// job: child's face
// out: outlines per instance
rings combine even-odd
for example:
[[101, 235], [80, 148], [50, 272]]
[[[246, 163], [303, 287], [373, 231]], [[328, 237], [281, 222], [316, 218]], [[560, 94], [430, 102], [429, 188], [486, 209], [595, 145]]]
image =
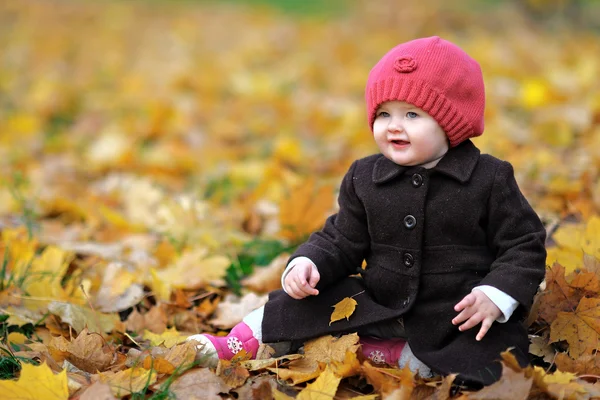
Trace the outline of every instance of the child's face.
[[397, 164], [407, 166], [422, 166], [426, 168], [433, 168], [448, 150], [449, 146], [446, 134], [436, 121], [428, 114], [422, 110], [406, 102], [394, 101], [389, 101], [381, 104], [377, 110], [373, 128], [374, 138], [382, 154]]

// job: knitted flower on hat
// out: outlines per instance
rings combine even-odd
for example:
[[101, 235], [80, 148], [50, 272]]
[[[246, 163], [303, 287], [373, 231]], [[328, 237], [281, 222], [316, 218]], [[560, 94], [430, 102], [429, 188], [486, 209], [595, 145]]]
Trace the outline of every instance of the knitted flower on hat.
[[480, 65], [460, 48], [452, 43], [435, 36], [418, 39], [401, 44], [390, 50], [371, 70], [367, 82], [365, 95], [369, 125], [372, 129], [378, 105], [386, 101], [404, 101], [422, 109], [434, 118], [446, 133], [452, 147], [467, 139], [481, 135], [484, 129], [485, 90]]

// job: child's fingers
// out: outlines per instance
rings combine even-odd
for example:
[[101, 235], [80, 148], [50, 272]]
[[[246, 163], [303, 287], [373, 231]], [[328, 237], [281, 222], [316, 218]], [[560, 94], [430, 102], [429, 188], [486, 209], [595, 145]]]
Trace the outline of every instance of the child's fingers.
[[302, 277], [302, 278], [295, 282], [298, 290], [301, 294], [305, 297], [309, 295], [314, 295], [317, 291], [308, 283], [304, 277]]
[[454, 306], [454, 310], [456, 311], [460, 311], [474, 304], [476, 300], [475, 296], [471, 294], [470, 294], [466, 296], [461, 300], [461, 301]]
[[493, 321], [489, 321], [491, 320], [489, 318], [485, 318], [482, 322], [482, 325], [476, 337], [476, 340], [479, 341], [483, 339], [483, 338], [486, 334], [491, 326]]
[[476, 312], [472, 309], [466, 309], [461, 312], [456, 317], [452, 319], [452, 324], [457, 325], [467, 320], [472, 317], [472, 315]]
[[459, 331], [464, 331], [472, 328], [478, 324], [484, 319], [482, 315], [479, 313], [474, 313], [466, 322], [459, 326]]
[[310, 286], [314, 288], [316, 286], [320, 279], [320, 275], [316, 268], [312, 268], [309, 280]]

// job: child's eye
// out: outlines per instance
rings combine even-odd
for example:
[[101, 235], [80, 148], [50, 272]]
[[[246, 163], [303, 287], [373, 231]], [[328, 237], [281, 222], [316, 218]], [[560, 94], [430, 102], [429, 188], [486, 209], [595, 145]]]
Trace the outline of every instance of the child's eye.
[[384, 111], [380, 111], [377, 115], [377, 117], [389, 117], [390, 115], [389, 113]]
[[414, 118], [418, 117], [418, 114], [414, 112], [410, 111], [411, 112], [407, 112], [406, 116], [411, 119]]

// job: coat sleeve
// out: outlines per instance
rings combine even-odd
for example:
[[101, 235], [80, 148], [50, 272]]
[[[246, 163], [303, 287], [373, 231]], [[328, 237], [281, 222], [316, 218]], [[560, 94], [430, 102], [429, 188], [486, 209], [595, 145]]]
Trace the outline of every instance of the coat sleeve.
[[302, 256], [308, 257], [317, 267], [321, 278], [316, 289], [321, 289], [347, 276], [357, 273], [357, 268], [361, 267], [366, 252], [370, 245], [365, 208], [356, 193], [354, 184], [356, 179], [355, 172], [358, 161], [355, 161], [346, 174], [342, 181], [338, 198], [339, 211], [327, 219], [322, 230], [312, 234], [307, 241], [300, 246], [289, 260]]
[[525, 310], [529, 310], [538, 287], [545, 275], [545, 266], [546, 252], [545, 245], [546, 231], [538, 216], [529, 204], [518, 187], [512, 166], [507, 162], [503, 161], [496, 172], [492, 189], [488, 204], [489, 213], [487, 230], [488, 244], [495, 259], [491, 266], [490, 272], [479, 284], [493, 286], [514, 298]]

